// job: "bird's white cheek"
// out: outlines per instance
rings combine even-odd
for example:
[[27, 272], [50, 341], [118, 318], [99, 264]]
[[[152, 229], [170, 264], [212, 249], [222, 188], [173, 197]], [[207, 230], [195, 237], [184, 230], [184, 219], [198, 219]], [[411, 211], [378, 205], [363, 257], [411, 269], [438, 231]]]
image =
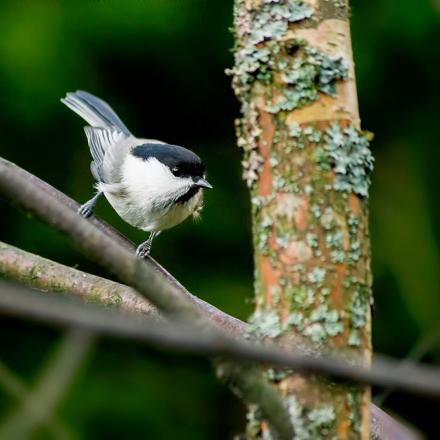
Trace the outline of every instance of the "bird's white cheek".
[[184, 192], [193, 183], [188, 179], [183, 179], [173, 176], [168, 167], [164, 165], [156, 159], [152, 158], [146, 161], [133, 156], [128, 156], [123, 167], [123, 180], [125, 186], [135, 199], [148, 199], [153, 200], [159, 198], [172, 197], [175, 193]]

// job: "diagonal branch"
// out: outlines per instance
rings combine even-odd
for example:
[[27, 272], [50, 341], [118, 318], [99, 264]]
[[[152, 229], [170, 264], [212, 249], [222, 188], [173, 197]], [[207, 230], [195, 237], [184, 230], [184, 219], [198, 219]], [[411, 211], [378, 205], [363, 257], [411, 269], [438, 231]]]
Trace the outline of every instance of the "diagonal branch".
[[[168, 286], [172, 286], [176, 293], [190, 300], [197, 305], [202, 313], [219, 327], [231, 335], [242, 335], [246, 325], [238, 319], [221, 311], [217, 308], [192, 294], [177, 280], [165, 269], [150, 256], [147, 256], [144, 260], [144, 264], [151, 270], [156, 272]], [[28, 187], [33, 189], [40, 197], [44, 199], [44, 194], [57, 200], [60, 206], [63, 206], [66, 211], [70, 211], [76, 213], [79, 207], [78, 203], [43, 180], [12, 163], [0, 157], [0, 170], [7, 167], [10, 173], [28, 183]], [[114, 228], [96, 217], [92, 216], [88, 221], [118, 245], [127, 250], [134, 252], [136, 247], [127, 238], [123, 236]], [[33, 194], [31, 191], [26, 197], [30, 203], [33, 201]], [[16, 205], [16, 201], [11, 200], [11, 205]], [[26, 209], [25, 205], [21, 205], [22, 208]]]
[[419, 432], [411, 428], [404, 425], [393, 418], [377, 406], [372, 404], [370, 407], [371, 411], [370, 417], [371, 433], [371, 439], [374, 440], [392, 439], [401, 440], [423, 440], [425, 437]]
[[[21, 379], [2, 362], [0, 360], [0, 386], [21, 404], [25, 402], [27, 403], [27, 409], [31, 414], [31, 418], [37, 418], [40, 413], [40, 409], [39, 402], [29, 401], [28, 394], [31, 392]], [[43, 425], [45, 425], [46, 429], [52, 434], [53, 438], [60, 439], [67, 439], [71, 438], [67, 428], [62, 422], [52, 417], [53, 418], [48, 417]]]
[[43, 370], [36, 386], [23, 401], [21, 405], [6, 418], [0, 426], [0, 438], [8, 439], [19, 438], [30, 438], [34, 430], [48, 420], [72, 383], [80, 366], [89, 353], [93, 345], [94, 337], [87, 331], [81, 329], [68, 331]]
[[80, 298], [88, 302], [103, 304], [134, 312], [157, 316], [157, 310], [142, 296], [133, 289], [125, 285], [78, 270], [55, 262], [17, 248], [0, 241], [0, 275], [41, 290], [69, 294]]
[[[153, 259], [149, 258], [145, 262], [163, 277], [164, 281], [174, 286], [184, 296], [188, 296], [196, 302], [208, 317], [226, 332], [232, 336], [240, 336], [245, 333], [246, 324], [206, 303], [190, 294], [187, 290]], [[42, 180], [12, 163], [0, 158], [0, 178], [4, 169], [8, 168], [9, 172], [29, 182], [32, 187], [44, 198], [43, 193], [57, 200], [62, 205], [75, 213], [79, 205], [67, 196]], [[371, 405], [372, 419], [372, 432], [379, 433], [377, 438], [389, 438], [414, 439], [419, 437], [411, 433], [406, 427], [385, 413], [374, 405]], [[24, 265], [31, 272], [45, 262], [50, 262], [50, 267], [43, 266], [53, 271], [55, 278], [58, 270], [60, 276], [65, 269], [74, 270], [59, 264], [25, 252], [21, 257], [25, 258]], [[134, 250], [134, 246], [111, 227], [104, 222], [94, 217], [88, 220], [97, 228], [121, 246], [129, 250]], [[26, 281], [32, 286], [44, 289], [52, 289], [50, 285], [44, 287], [44, 283], [37, 284], [38, 278], [28, 277]], [[68, 278], [72, 281], [72, 285], [67, 287], [74, 289], [76, 278]], [[31, 192], [23, 197], [33, 200], [33, 194]], [[84, 276], [83, 272], [77, 271], [77, 275]], [[125, 304], [128, 309], [132, 308], [129, 304]], [[13, 248], [9, 248], [7, 252], [12, 252]], [[0, 252], [0, 258], [6, 256]], [[125, 303], [125, 299], [122, 295], [122, 303]], [[297, 347], [301, 352], [301, 344]], [[15, 277], [12, 273], [9, 277]]]
[[[32, 317], [87, 327], [92, 330], [116, 336], [123, 334], [127, 336], [145, 339], [147, 332], [152, 337], [157, 339], [157, 345], [166, 344], [165, 338], [170, 334], [172, 349], [183, 344], [186, 349], [212, 355], [234, 355], [239, 358], [243, 356], [244, 360], [272, 363], [276, 365], [308, 370], [378, 385], [390, 386], [390, 382], [396, 382], [399, 389], [421, 391], [420, 386], [412, 380], [415, 374], [403, 375], [401, 361], [383, 361], [376, 355], [374, 364], [379, 366], [379, 370], [371, 372], [372, 376], [365, 375], [362, 370], [353, 371], [345, 369], [345, 363], [333, 365], [328, 359], [305, 356], [299, 350], [291, 359], [286, 353], [271, 349], [265, 354], [261, 346], [256, 347], [256, 352], [248, 351], [248, 345], [241, 346], [240, 339], [209, 338], [205, 341], [198, 332], [192, 332], [190, 328], [183, 334], [184, 342], [177, 339], [174, 332], [181, 333], [181, 328], [168, 330], [171, 324], [161, 325], [155, 321], [146, 323], [144, 330], [141, 321], [132, 323], [123, 318], [117, 317], [85, 308], [71, 309], [62, 302], [57, 302], [53, 296], [48, 301], [38, 297], [28, 297], [20, 302], [21, 291], [17, 290], [17, 297], [8, 297], [3, 287], [0, 302], [3, 312], [8, 309], [20, 314], [27, 313]], [[37, 288], [54, 292], [70, 293], [89, 302], [108, 305], [124, 311], [141, 313], [155, 319], [159, 317], [155, 308], [143, 297], [130, 287], [59, 264], [0, 242], [0, 274]], [[433, 382], [422, 382], [427, 378], [424, 371], [414, 370], [414, 362], [406, 361], [409, 371], [413, 371], [429, 394], [440, 395], [440, 372]], [[402, 374], [395, 375], [396, 367]], [[218, 351], [226, 345], [225, 352]]]
[[[119, 240], [113, 240], [93, 223], [81, 217], [57, 198], [38, 187], [15, 165], [0, 158], [0, 191], [10, 202], [29, 211], [46, 223], [67, 235], [81, 252], [89, 259], [97, 263], [143, 295], [167, 317], [179, 321], [191, 322], [202, 332], [215, 334], [221, 331], [206, 318], [197, 301], [191, 295], [182, 295], [182, 288], [174, 283], [168, 282], [163, 274], [152, 267], [151, 260], [142, 260], [136, 257], [134, 252], [121, 245]], [[233, 369], [223, 369], [229, 373], [227, 380], [233, 382], [243, 399], [258, 406], [280, 439], [292, 439], [293, 430], [288, 413], [280, 396], [275, 390], [262, 376], [260, 371], [255, 367], [241, 364]], [[220, 359], [213, 362], [219, 370], [223, 366]], [[249, 383], [258, 384], [258, 393], [253, 392], [255, 388], [249, 387]]]

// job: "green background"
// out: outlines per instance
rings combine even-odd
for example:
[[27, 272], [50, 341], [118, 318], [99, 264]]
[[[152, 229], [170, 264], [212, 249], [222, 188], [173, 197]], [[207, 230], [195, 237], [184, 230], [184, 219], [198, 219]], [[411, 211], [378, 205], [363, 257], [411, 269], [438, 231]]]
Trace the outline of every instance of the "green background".
[[[84, 88], [110, 102], [129, 128], [138, 136], [156, 138], [191, 148], [204, 159], [214, 191], [207, 192], [202, 222], [187, 222], [161, 235], [154, 243], [153, 255], [193, 293], [244, 320], [252, 309], [252, 256], [248, 194], [240, 175], [240, 152], [235, 145], [234, 120], [238, 115], [238, 105], [224, 70], [232, 65], [232, 0], [162, 0], [62, 2], [0, 1], [0, 93], [1, 155], [34, 173], [81, 202], [89, 199], [93, 182], [89, 170], [89, 155], [82, 127], [84, 123], [58, 101], [66, 92]], [[351, 21], [362, 126], [376, 134], [373, 149], [377, 162], [371, 192], [371, 226], [375, 296], [374, 343], [376, 351], [403, 358], [422, 344], [422, 360], [435, 363], [439, 358], [440, 268], [439, 242], [440, 208], [438, 201], [440, 153], [439, 145], [440, 53], [439, 3], [432, 0], [353, 0]], [[55, 412], [76, 438], [142, 438], [217, 439], [230, 438], [243, 428], [243, 408], [225, 387], [217, 382], [207, 361], [153, 351], [130, 342], [104, 339], [99, 341], [87, 358]], [[20, 320], [1, 318], [0, 359], [31, 387], [63, 333]], [[102, 271], [79, 255], [62, 236], [0, 202], [0, 240], [100, 275]], [[383, 404], [433, 436], [437, 427], [432, 415], [440, 410], [438, 402], [424, 398], [394, 393]], [[126, 225], [103, 200], [95, 211], [135, 242], [143, 241], [146, 235]], [[0, 386], [0, 427], [8, 421], [17, 404]], [[45, 429], [35, 432], [37, 438], [51, 438]]]

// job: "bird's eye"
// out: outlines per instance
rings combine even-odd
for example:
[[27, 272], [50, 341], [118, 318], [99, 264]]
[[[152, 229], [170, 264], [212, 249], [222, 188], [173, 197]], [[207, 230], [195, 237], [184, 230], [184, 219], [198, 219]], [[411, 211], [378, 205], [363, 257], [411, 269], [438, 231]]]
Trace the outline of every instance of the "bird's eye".
[[178, 167], [173, 167], [171, 171], [173, 175], [178, 177], [182, 175], [182, 172], [180, 168]]

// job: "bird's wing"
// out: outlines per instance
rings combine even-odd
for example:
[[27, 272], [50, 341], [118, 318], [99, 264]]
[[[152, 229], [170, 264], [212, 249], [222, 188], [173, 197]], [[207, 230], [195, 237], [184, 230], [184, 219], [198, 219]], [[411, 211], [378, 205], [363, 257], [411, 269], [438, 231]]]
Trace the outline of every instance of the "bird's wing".
[[133, 136], [125, 125], [110, 106], [106, 102], [87, 92], [78, 90], [79, 91], [67, 93], [65, 98], [61, 99], [64, 104], [84, 119], [90, 126], [85, 127], [85, 131], [93, 160], [91, 163], [91, 171], [96, 180], [100, 182], [111, 183], [116, 183], [121, 180], [120, 171], [126, 155], [129, 154], [131, 148], [146, 143], [164, 143], [160, 141], [148, 139], [138, 139]]
[[128, 154], [130, 147], [134, 141], [134, 136], [128, 136], [120, 131], [99, 127], [90, 127], [88, 126], [84, 128], [88, 141], [93, 160], [91, 164], [91, 171], [97, 181], [108, 183], [115, 183], [120, 181], [120, 172], [125, 156]]

